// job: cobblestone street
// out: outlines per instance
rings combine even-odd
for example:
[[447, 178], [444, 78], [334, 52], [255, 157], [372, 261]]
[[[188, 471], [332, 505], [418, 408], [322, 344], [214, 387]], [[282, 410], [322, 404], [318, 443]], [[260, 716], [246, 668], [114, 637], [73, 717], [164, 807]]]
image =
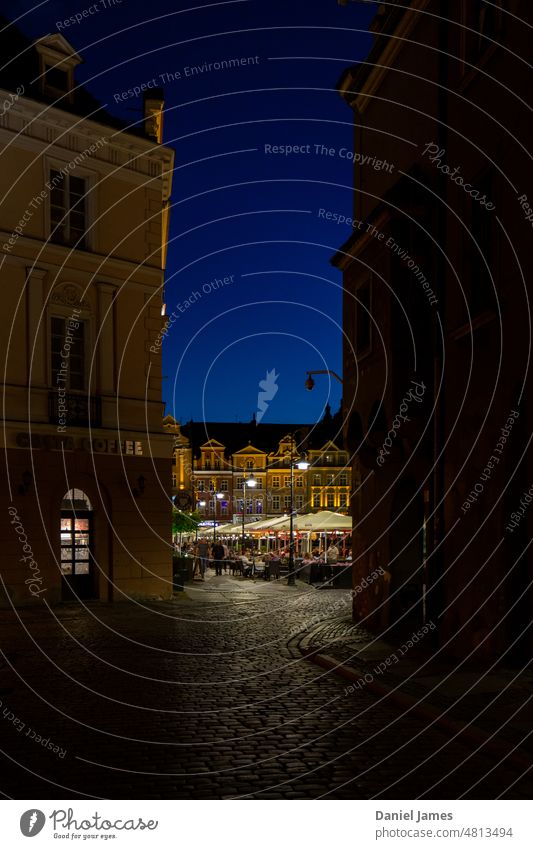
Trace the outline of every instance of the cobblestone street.
[[[322, 620], [350, 623], [350, 592], [342, 590], [318, 591], [300, 583], [295, 589], [262, 581], [254, 582], [210, 574], [205, 583], [196, 584], [170, 603], [69, 606], [0, 613], [2, 715], [0, 724], [3, 754], [2, 789], [5, 796], [17, 798], [270, 798], [497, 798], [531, 798], [533, 781], [485, 756], [477, 755], [421, 720], [407, 716], [363, 688], [346, 696], [346, 682], [303, 658], [298, 647], [302, 635]], [[364, 645], [370, 637], [361, 629], [357, 636]]]

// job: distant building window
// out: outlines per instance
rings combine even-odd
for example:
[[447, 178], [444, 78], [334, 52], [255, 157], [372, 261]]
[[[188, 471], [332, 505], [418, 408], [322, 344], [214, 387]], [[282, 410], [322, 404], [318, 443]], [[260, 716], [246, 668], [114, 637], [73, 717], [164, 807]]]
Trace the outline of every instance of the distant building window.
[[341, 473], [339, 476], [339, 485], [343, 486], [347, 486], [348, 482], [347, 477], [347, 473]]
[[295, 503], [296, 509], [302, 509], [303, 507], [303, 496], [298, 494], [295, 498]]
[[272, 509], [276, 511], [280, 510], [280, 496], [276, 495], [272, 497]]
[[221, 509], [221, 513], [223, 516], [227, 516], [228, 512], [228, 508], [226, 504], [222, 504]]
[[371, 317], [370, 313], [371, 307], [371, 284], [369, 279], [366, 282], [359, 286], [355, 293], [356, 297], [356, 330], [355, 349], [357, 355], [362, 355], [368, 353], [371, 347]]
[[314, 474], [313, 479], [313, 484], [316, 485], [321, 485], [321, 475], [319, 474]]
[[[69, 319], [61, 317], [51, 317], [51, 375], [53, 387], [81, 391], [85, 390], [85, 361], [86, 327], [85, 322], [81, 321], [73, 322], [79, 326], [75, 329]], [[68, 350], [68, 355], [65, 359], [65, 350]]]
[[320, 507], [320, 495], [321, 494], [317, 493], [313, 495], [313, 507]]
[[301, 476], [297, 476], [295, 482], [295, 486], [298, 488], [302, 488], [304, 484], [303, 481], [303, 477]]
[[204, 470], [211, 470], [212, 466], [211, 465], [211, 461], [205, 458], [203, 466]]
[[289, 510], [291, 505], [291, 500], [290, 496], [285, 496], [284, 499], [284, 506], [285, 510]]
[[329, 508], [333, 508], [334, 506], [334, 494], [332, 493], [328, 493], [327, 496], [327, 507]]
[[341, 493], [340, 496], [340, 506], [342, 507], [346, 507], [347, 505], [347, 494], [345, 493]]
[[246, 468], [249, 469], [253, 469], [255, 466], [254, 461], [250, 459], [246, 461]]
[[242, 489], [243, 487], [243, 478], [241, 477], [237, 477], [236, 480], [236, 488], [238, 489]]
[[172, 487], [175, 488], [177, 487], [177, 476], [176, 474], [172, 474]]
[[205, 485], [204, 481], [199, 481], [198, 484], [197, 488], [199, 492], [204, 492], [205, 490]]
[[291, 479], [290, 476], [284, 476], [284, 487], [289, 487]]
[[258, 514], [262, 514], [263, 510], [263, 507], [262, 500], [257, 500], [256, 503], [256, 513]]
[[280, 486], [280, 477], [278, 476], [273, 476], [272, 481], [272, 487], [277, 488], [281, 487]]
[[326, 477], [326, 485], [333, 485], [334, 481], [334, 475], [332, 474], [327, 474]]
[[210, 492], [214, 492], [215, 488], [215, 485], [213, 481], [209, 481], [208, 488]]
[[87, 179], [51, 168], [50, 173], [50, 209], [51, 241], [67, 245], [74, 245], [84, 250], [87, 225], [86, 212]]
[[220, 459], [216, 458], [214, 462], [214, 466], [215, 470], [219, 470], [221, 466]]
[[247, 499], [246, 506], [246, 510], [247, 514], [252, 514], [253, 512], [253, 500], [251, 499]]
[[221, 493], [222, 492], [227, 492], [228, 490], [228, 481], [226, 480], [222, 480], [220, 486]]

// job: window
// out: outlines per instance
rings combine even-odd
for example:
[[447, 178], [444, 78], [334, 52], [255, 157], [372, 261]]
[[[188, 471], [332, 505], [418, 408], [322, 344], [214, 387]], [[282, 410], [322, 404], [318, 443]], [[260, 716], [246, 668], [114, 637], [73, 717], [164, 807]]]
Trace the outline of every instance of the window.
[[226, 480], [222, 480], [220, 486], [220, 491], [223, 492], [227, 492], [228, 490], [228, 481]]
[[253, 500], [251, 499], [247, 499], [246, 504], [246, 510], [247, 514], [252, 514], [253, 512]]
[[332, 474], [327, 474], [326, 477], [326, 485], [330, 486], [333, 485], [334, 481], [334, 475]]
[[208, 459], [204, 459], [204, 461], [203, 466], [204, 470], [211, 470], [211, 461]]
[[86, 218], [86, 197], [88, 181], [84, 178], [75, 176], [71, 174], [65, 174], [54, 168], [50, 168], [50, 210], [51, 240], [57, 243], [69, 245], [75, 245], [81, 249], [85, 248]]
[[272, 481], [272, 487], [277, 488], [281, 487], [280, 486], [280, 477], [278, 476], [273, 476]]
[[290, 482], [291, 480], [290, 476], [284, 476], [284, 487], [290, 487]]
[[313, 484], [316, 485], [321, 485], [321, 475], [319, 474], [314, 474], [313, 477]]
[[200, 492], [204, 492], [205, 490], [205, 485], [204, 481], [200, 481], [198, 482], [197, 491]]
[[172, 487], [175, 488], [177, 487], [177, 475], [173, 473], [172, 476]]
[[214, 462], [214, 466], [215, 470], [220, 470], [221, 465], [220, 461], [221, 460], [217, 458]]
[[295, 482], [295, 486], [298, 488], [302, 488], [304, 484], [303, 483], [303, 477], [301, 476], [297, 476]]
[[280, 510], [280, 496], [276, 495], [272, 497], [272, 509], [276, 511]]
[[254, 461], [252, 460], [247, 460], [246, 463], [246, 468], [249, 469], [254, 469], [255, 467]]
[[228, 512], [228, 508], [226, 503], [223, 503], [221, 507], [221, 515], [226, 516], [227, 516]]
[[313, 495], [313, 507], [320, 507], [320, 493], [317, 493]]
[[347, 473], [341, 473], [339, 476], [339, 485], [343, 486], [347, 486], [348, 483], [347, 478]]
[[363, 355], [370, 352], [371, 344], [371, 319], [370, 315], [371, 303], [371, 285], [369, 279], [356, 290], [356, 333], [355, 346], [356, 354]]
[[328, 493], [327, 496], [327, 507], [329, 508], [333, 508], [334, 506], [334, 494], [332, 493]]
[[242, 499], [238, 499], [236, 502], [237, 510], [238, 513], [242, 514], [243, 510], [243, 505], [244, 503]]
[[303, 507], [303, 496], [298, 494], [295, 498], [295, 505], [296, 509], [302, 509]]
[[44, 82], [45, 88], [57, 92], [65, 93], [70, 90], [69, 75], [68, 71], [60, 68], [46, 65], [45, 68], [45, 75]]
[[290, 509], [291, 505], [291, 500], [290, 496], [284, 496], [284, 508], [286, 511]]
[[263, 508], [262, 500], [256, 500], [256, 513], [258, 514], [262, 514], [262, 506]]
[[208, 488], [210, 492], [214, 492], [215, 489], [215, 485], [213, 480], [209, 481]]
[[325, 458], [325, 463], [327, 464], [331, 464], [333, 459], [332, 455], [328, 454]]
[[341, 493], [340, 496], [340, 507], [346, 507], [347, 505], [347, 494], [345, 493]]
[[[66, 318], [51, 317], [51, 375], [53, 387], [81, 391], [85, 390], [85, 360], [86, 326], [84, 321], [72, 321]], [[77, 329], [72, 324], [78, 324]]]
[[236, 480], [236, 488], [238, 489], [242, 489], [243, 487], [243, 478], [241, 477], [237, 477]]

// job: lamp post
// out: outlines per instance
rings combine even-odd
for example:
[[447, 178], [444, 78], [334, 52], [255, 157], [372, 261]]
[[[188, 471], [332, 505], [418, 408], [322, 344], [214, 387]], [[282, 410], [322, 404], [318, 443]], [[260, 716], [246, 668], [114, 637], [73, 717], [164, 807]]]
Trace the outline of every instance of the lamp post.
[[[291, 434], [291, 441], [290, 468], [290, 509], [289, 552], [288, 573], [287, 586], [295, 586], [294, 542], [294, 469], [295, 465], [294, 460], [294, 448], [295, 434]], [[310, 464], [305, 458], [303, 452], [295, 467], [302, 471], [308, 469]]]
[[241, 554], [244, 555], [245, 535], [245, 522], [246, 500], [246, 487], [253, 488], [257, 486], [257, 480], [251, 475], [247, 480], [243, 473], [243, 498], [242, 521], [242, 529], [241, 550]]
[[321, 374], [326, 374], [333, 377], [342, 385], [344, 384], [343, 379], [334, 371], [327, 369], [325, 370], [319, 370], [307, 371], [308, 376], [305, 383], [306, 388], [309, 392], [314, 388], [315, 382], [312, 375]]
[[[198, 506], [201, 508], [203, 508], [207, 505], [206, 504], [205, 500], [202, 500], [198, 502]], [[197, 543], [198, 539], [198, 523], [196, 527], [196, 533], [195, 540]]]
[[224, 498], [224, 494], [219, 492], [220, 493], [214, 493], [214, 508], [213, 531], [213, 545], [216, 540], [216, 520], [217, 504], [217, 500], [219, 501]]

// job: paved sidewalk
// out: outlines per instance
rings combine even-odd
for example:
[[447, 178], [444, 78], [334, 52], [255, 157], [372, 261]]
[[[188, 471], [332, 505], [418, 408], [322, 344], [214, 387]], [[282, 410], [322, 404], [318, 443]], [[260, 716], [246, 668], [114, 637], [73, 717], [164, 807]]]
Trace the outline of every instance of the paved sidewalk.
[[16, 799], [99, 798], [214, 799], [237, 798], [433, 799], [488, 798], [530, 799], [533, 795], [533, 777], [522, 763], [510, 762], [476, 747], [364, 686], [347, 694], [348, 683], [330, 669], [320, 668], [301, 652], [313, 646], [329, 651], [354, 653], [371, 664], [389, 647], [371, 645], [372, 635], [350, 622], [351, 599], [349, 590], [318, 591], [301, 583], [249, 581], [208, 573], [205, 583], [194, 584], [167, 602], [42, 606], [21, 611], [0, 611], [0, 791]]
[[431, 647], [432, 631], [419, 629], [416, 641], [407, 639], [396, 644], [367, 633], [363, 641], [360, 626], [352, 622], [348, 615], [320, 624], [292, 642], [292, 646], [310, 659], [325, 655], [333, 661], [324, 665], [331, 669], [338, 665], [339, 671], [352, 670], [354, 674], [346, 676], [346, 685], [352, 693], [367, 687], [383, 695], [390, 693], [404, 709], [410, 703], [418, 703], [429, 708], [427, 714], [479, 730], [479, 739], [490, 738], [505, 745], [507, 751], [514, 751], [533, 765], [533, 670], [529, 667], [519, 669], [499, 666], [479, 668], [446, 660], [438, 650]]

